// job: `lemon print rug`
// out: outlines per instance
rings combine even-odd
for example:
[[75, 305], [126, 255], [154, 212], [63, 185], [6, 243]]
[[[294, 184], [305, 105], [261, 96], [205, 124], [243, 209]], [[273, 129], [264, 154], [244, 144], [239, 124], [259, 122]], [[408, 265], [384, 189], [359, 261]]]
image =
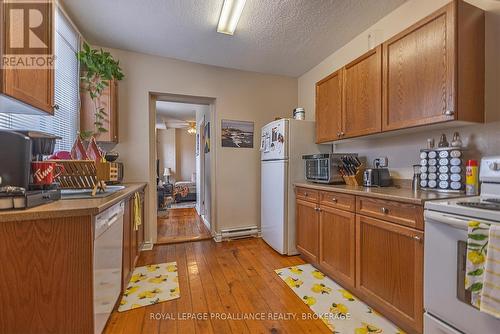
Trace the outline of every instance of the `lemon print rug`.
[[170, 300], [175, 299], [180, 297], [180, 293], [178, 281], [177, 262], [170, 262], [137, 267], [132, 274], [130, 281], [124, 293], [118, 309], [121, 312], [140, 307], [151, 305]]
[[362, 302], [350, 293], [310, 264], [307, 264], [274, 270], [279, 276], [310, 309], [314, 312], [318, 319], [321, 319], [333, 333], [346, 334], [356, 334], [383, 333], [400, 334], [404, 333], [403, 331]]

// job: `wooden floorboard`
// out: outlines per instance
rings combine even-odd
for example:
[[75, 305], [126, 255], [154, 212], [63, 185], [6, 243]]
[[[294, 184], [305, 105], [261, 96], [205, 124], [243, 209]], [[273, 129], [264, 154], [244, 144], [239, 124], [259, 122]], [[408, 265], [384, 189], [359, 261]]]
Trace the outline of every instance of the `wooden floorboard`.
[[157, 244], [166, 244], [181, 243], [190, 241], [207, 240], [212, 238], [210, 231], [203, 222], [200, 216], [196, 212], [195, 208], [179, 208], [177, 209], [169, 209], [167, 215], [165, 216], [158, 217], [157, 224]]
[[[177, 261], [180, 292], [180, 298], [165, 302], [120, 313], [113, 311], [104, 334], [142, 334], [237, 333], [331, 333], [322, 321], [315, 319], [302, 320], [302, 316], [313, 313], [275, 273], [275, 269], [304, 263], [298, 256], [289, 257], [278, 254], [259, 238], [216, 243], [212, 240], [156, 245], [153, 250], [142, 252], [136, 266], [173, 261]], [[199, 232], [198, 223], [205, 227], [193, 209], [174, 209], [169, 217], [171, 225], [161, 222], [164, 232], [175, 233], [186, 231], [193, 233]], [[277, 314], [295, 313], [299, 319], [272, 319], [267, 316], [270, 312]], [[264, 320], [245, 319], [244, 316], [260, 314], [267, 314]], [[208, 319], [194, 318], [206, 314]], [[191, 226], [182, 226], [182, 224], [191, 224]]]
[[[114, 311], [104, 333], [108, 334], [207, 333], [330, 333], [327, 327], [319, 320], [302, 320], [301, 315], [311, 313], [310, 309], [298, 298], [274, 272], [275, 269], [304, 263], [300, 258], [279, 255], [260, 239], [246, 239], [235, 241], [216, 243], [211, 240], [189, 243], [155, 246], [153, 250], [141, 252], [137, 266], [156, 263], [177, 261], [181, 298], [150, 306], [119, 313]], [[259, 320], [241, 319], [245, 315], [270, 312], [279, 313], [296, 313], [299, 319], [280, 320], [270, 319]], [[207, 313], [209, 320], [184, 318], [189, 315]], [[217, 314], [239, 316], [240, 319], [225, 320], [216, 317]], [[158, 320], [152, 316], [169, 317]], [[183, 320], [178, 315], [185, 315]]]

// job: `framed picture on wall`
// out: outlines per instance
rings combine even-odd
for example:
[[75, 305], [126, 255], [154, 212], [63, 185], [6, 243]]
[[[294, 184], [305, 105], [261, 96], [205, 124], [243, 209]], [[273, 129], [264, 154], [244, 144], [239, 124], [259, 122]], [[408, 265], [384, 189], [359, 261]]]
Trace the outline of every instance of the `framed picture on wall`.
[[204, 151], [205, 153], [209, 153], [210, 151], [210, 122], [208, 122], [205, 124], [204, 131]]
[[222, 142], [222, 147], [243, 148], [254, 148], [254, 122], [244, 121], [226, 120], [222, 120], [221, 134]]

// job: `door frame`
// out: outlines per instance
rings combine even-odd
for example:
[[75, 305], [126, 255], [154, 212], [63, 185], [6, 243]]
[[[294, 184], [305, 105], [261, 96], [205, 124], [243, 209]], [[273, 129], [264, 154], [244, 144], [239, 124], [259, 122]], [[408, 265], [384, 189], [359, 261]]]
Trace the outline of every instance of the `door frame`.
[[149, 183], [150, 187], [147, 193], [149, 200], [148, 212], [145, 227], [145, 239], [147, 243], [156, 244], [157, 240], [157, 209], [156, 164], [157, 149], [156, 134], [156, 101], [165, 101], [198, 104], [204, 104], [209, 106], [210, 132], [210, 154], [211, 152], [210, 169], [211, 184], [210, 187], [210, 215], [209, 219], [211, 236], [215, 236], [217, 225], [217, 219], [216, 206], [217, 202], [216, 189], [216, 173], [217, 149], [216, 140], [217, 128], [216, 99], [212, 97], [206, 97], [157, 92], [149, 92]]
[[[212, 142], [213, 134], [212, 136], [213, 123], [211, 117], [207, 120], [204, 114], [199, 129], [200, 133], [199, 140], [199, 154], [200, 174], [199, 178], [200, 182], [199, 188], [200, 194], [200, 203], [196, 202], [200, 209], [198, 213], [206, 227], [210, 230], [212, 235], [215, 235], [211, 228], [212, 224], [211, 220], [212, 216], [212, 207], [211, 205], [213, 197], [212, 194], [212, 181], [210, 184], [210, 191], [208, 195], [210, 205], [207, 218], [207, 207], [206, 203], [207, 195], [206, 167], [207, 165], [206, 160], [207, 154], [204, 150], [205, 136], [204, 130], [208, 120], [210, 126], [209, 130], [210, 136], [210, 153], [212, 153], [212, 149], [213, 147]], [[209, 115], [212, 116], [212, 106], [209, 106]], [[209, 172], [212, 176], [211, 170], [212, 166], [210, 159], [209, 169], [210, 168]]]
[[197, 129], [198, 133], [197, 140], [200, 140], [196, 144], [199, 150], [198, 154], [199, 164], [200, 165], [199, 172], [200, 176], [196, 178], [199, 179], [199, 199], [200, 203], [197, 202], [199, 209], [198, 213], [202, 218], [205, 213], [205, 188], [206, 184], [205, 175], [205, 155], [203, 144], [205, 140], [204, 133], [204, 129], [206, 120], [204, 115], [200, 123], [199, 128], [197, 123]]

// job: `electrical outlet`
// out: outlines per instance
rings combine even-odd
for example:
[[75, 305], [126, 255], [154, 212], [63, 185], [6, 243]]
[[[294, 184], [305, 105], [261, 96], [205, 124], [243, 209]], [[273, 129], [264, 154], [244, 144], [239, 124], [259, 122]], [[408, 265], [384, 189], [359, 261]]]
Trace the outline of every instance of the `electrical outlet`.
[[388, 167], [388, 158], [386, 157], [377, 157], [374, 161], [379, 163], [379, 167]]

